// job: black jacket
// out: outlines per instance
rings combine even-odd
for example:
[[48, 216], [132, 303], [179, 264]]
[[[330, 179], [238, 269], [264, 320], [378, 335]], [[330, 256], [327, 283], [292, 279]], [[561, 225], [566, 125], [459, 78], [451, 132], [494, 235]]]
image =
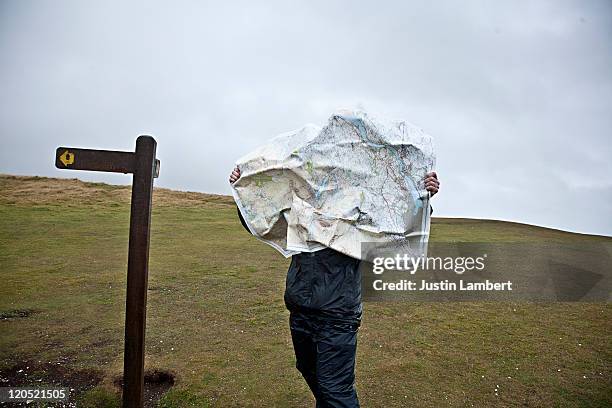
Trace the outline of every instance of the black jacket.
[[[359, 323], [362, 315], [361, 292], [361, 283], [359, 267], [360, 261], [329, 248], [309, 253], [305, 252], [293, 255], [287, 275], [284, 299], [287, 309], [294, 314], [302, 314], [311, 317], [319, 317], [323, 320], [328, 321]], [[246, 223], [238, 209], [238, 214], [243, 227], [248, 231]]]

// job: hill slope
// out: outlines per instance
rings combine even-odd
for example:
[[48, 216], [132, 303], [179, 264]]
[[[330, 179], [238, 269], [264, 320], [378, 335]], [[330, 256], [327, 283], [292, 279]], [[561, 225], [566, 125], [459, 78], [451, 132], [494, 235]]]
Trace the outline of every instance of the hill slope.
[[[289, 262], [274, 250], [249, 236], [240, 226], [231, 197], [155, 189], [152, 226], [147, 331], [147, 368], [173, 372], [177, 382], [161, 400], [161, 406], [263, 406], [306, 407], [313, 405], [309, 391], [295, 369], [286, 313], [283, 303], [284, 276]], [[126, 187], [64, 179], [5, 176], [0, 176], [0, 307], [2, 331], [0, 337], [0, 377], [21, 384], [39, 384], [58, 378], [76, 389], [83, 406], [103, 399], [109, 407], [117, 402], [113, 381], [122, 369], [123, 322], [130, 190]], [[612, 309], [609, 304], [443, 303], [366, 303], [358, 350], [358, 390], [363, 407], [520, 406], [611, 406], [612, 347], [610, 336]], [[538, 227], [495, 221], [433, 218], [432, 241], [459, 240], [580, 240], [586, 242], [610, 242], [610, 238], [572, 234]]]

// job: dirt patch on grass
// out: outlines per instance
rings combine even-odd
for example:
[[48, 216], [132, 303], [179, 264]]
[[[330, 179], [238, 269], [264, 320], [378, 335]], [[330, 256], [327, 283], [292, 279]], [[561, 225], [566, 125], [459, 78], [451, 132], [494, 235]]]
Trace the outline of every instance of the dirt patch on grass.
[[[48, 407], [72, 407], [76, 406], [76, 400], [79, 395], [99, 384], [103, 378], [103, 372], [95, 369], [75, 369], [66, 365], [64, 361], [48, 362], [29, 360], [24, 360], [19, 363], [6, 368], [0, 369], [0, 386], [5, 387], [41, 387], [50, 386], [68, 388], [70, 392], [67, 401], [49, 403]], [[12, 406], [32, 406], [25, 403], [12, 404]]]
[[[173, 372], [166, 370], [155, 369], [145, 370], [144, 379], [145, 386], [144, 393], [144, 408], [152, 408], [156, 407], [159, 400], [175, 383], [175, 375]], [[123, 383], [122, 375], [114, 379], [113, 383], [118, 390], [121, 390]]]
[[[55, 362], [47, 361], [23, 360], [19, 363], [0, 369], [0, 387], [60, 387], [69, 389], [69, 396], [67, 400], [48, 403], [47, 407], [76, 407], [80, 397], [95, 388], [102, 385], [104, 378], [104, 371], [90, 368], [76, 369], [67, 365], [67, 359]], [[156, 408], [161, 397], [175, 384], [175, 372], [159, 369], [150, 369], [145, 371], [144, 408]], [[114, 391], [114, 399], [120, 400], [123, 380], [121, 375], [113, 379]], [[32, 406], [21, 402], [11, 406]], [[109, 395], [113, 395], [112, 391]]]
[[31, 309], [11, 309], [13, 310], [9, 310], [0, 312], [0, 320], [9, 320], [21, 318], [26, 318], [35, 313], [36, 313], [36, 311]]

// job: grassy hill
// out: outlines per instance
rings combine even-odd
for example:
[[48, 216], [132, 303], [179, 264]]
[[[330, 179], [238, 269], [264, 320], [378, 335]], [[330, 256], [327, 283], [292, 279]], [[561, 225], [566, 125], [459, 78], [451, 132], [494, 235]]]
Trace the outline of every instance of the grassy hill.
[[[294, 363], [286, 310], [282, 298], [288, 261], [268, 246], [250, 237], [240, 226], [231, 197], [155, 189], [150, 258], [146, 360], [152, 383], [148, 386], [149, 397], [163, 407], [249, 406], [310, 407], [314, 402]], [[0, 385], [60, 383], [73, 389], [80, 406], [118, 406], [117, 385], [122, 366], [124, 306], [130, 188], [61, 178], [2, 176], [0, 183]], [[357, 373], [359, 395], [363, 407], [442, 407], [446, 406], [501, 407], [597, 407], [612, 406], [612, 307], [608, 304], [562, 303], [388, 303], [366, 303], [359, 337]], [[581, 235], [520, 224], [495, 221], [433, 218], [431, 240], [580, 240], [586, 242], [612, 242], [611, 238]]]

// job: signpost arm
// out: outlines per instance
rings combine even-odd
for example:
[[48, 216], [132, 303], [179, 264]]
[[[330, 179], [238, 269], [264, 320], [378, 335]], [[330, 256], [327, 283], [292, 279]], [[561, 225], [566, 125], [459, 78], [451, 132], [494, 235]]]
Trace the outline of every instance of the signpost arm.
[[137, 138], [135, 155], [131, 205], [127, 283], [125, 331], [123, 400], [123, 408], [139, 408], [143, 406], [144, 383], [144, 348], [146, 317], [146, 308], [148, 269], [148, 261], [153, 184], [154, 173], [156, 169], [156, 142], [151, 136], [141, 136]]

